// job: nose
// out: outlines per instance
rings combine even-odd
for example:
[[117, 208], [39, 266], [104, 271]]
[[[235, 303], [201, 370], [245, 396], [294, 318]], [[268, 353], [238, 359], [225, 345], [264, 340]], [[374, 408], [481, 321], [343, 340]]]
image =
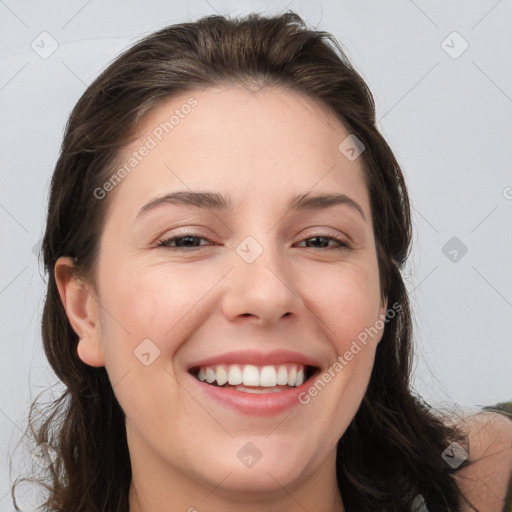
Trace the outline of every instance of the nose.
[[222, 302], [222, 308], [225, 316], [232, 322], [250, 321], [261, 326], [270, 326], [282, 318], [297, 315], [304, 306], [300, 296], [296, 289], [297, 281], [294, 277], [293, 268], [287, 262], [284, 254], [269, 243], [260, 244], [251, 237], [243, 241], [234, 252], [232, 269], [226, 277]]

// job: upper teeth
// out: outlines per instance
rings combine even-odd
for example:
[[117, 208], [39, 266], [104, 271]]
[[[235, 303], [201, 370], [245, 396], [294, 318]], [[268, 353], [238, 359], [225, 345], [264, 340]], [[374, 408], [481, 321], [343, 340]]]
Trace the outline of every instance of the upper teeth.
[[254, 365], [241, 365], [237, 364], [225, 365], [220, 365], [201, 367], [197, 376], [199, 380], [212, 384], [215, 380], [220, 387], [227, 383], [234, 386], [242, 384], [245, 386], [251, 386], [272, 387], [278, 385], [299, 386], [303, 384], [304, 380], [305, 366], [300, 364], [285, 364], [274, 366], [271, 365], [259, 367]]

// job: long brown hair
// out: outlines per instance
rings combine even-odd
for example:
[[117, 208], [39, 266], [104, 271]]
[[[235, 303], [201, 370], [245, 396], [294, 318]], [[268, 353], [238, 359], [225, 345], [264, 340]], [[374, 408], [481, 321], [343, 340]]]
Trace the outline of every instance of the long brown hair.
[[275, 85], [305, 94], [323, 104], [364, 144], [363, 164], [370, 197], [382, 295], [401, 306], [399, 314], [385, 325], [368, 388], [356, 415], [337, 445], [337, 481], [347, 512], [410, 511], [414, 500], [423, 499], [430, 511], [458, 511], [462, 498], [450, 465], [440, 456], [453, 440], [464, 446], [464, 432], [443, 422], [437, 412], [411, 391], [410, 379], [412, 355], [410, 306], [401, 271], [410, 250], [411, 232], [410, 207], [403, 175], [394, 155], [376, 127], [374, 100], [368, 87], [350, 63], [338, 42], [328, 33], [308, 28], [300, 17], [291, 11], [271, 18], [256, 14], [234, 19], [217, 15], [167, 27], [148, 36], [124, 52], [87, 88], [70, 115], [50, 189], [47, 224], [42, 249], [48, 284], [43, 314], [42, 335], [47, 360], [66, 389], [62, 396], [47, 407], [44, 419], [36, 423], [33, 403], [28, 420], [35, 444], [47, 443], [55, 450], [56, 458], [40, 482], [47, 491], [46, 511], [57, 512], [127, 512], [131, 471], [123, 411], [116, 399], [105, 368], [93, 368], [83, 363], [77, 355], [77, 336], [72, 329], [60, 300], [53, 272], [56, 261], [61, 255], [73, 257], [77, 271], [92, 280], [108, 198], [99, 201], [93, 192], [112, 176], [119, 150], [129, 142], [142, 116], [160, 103], [181, 92], [225, 84], [262, 87]]

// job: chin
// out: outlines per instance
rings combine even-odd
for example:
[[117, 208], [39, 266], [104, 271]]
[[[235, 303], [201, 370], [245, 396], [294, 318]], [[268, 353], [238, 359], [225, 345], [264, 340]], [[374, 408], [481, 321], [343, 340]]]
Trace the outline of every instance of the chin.
[[214, 481], [216, 486], [222, 481], [221, 487], [226, 492], [231, 494], [237, 492], [262, 494], [263, 493], [282, 492], [282, 488], [292, 486], [300, 478], [302, 471], [300, 466], [289, 464], [282, 464], [278, 468], [272, 461], [265, 466], [261, 460], [257, 465], [251, 468], [238, 467], [231, 464], [230, 468], [226, 467], [225, 480], [220, 477], [220, 471], [215, 471], [210, 476], [210, 481]]
[[[272, 443], [264, 440], [245, 441], [237, 440], [233, 443], [237, 448], [218, 449], [217, 453], [209, 451], [210, 463], [207, 467], [203, 461], [199, 461], [201, 474], [210, 482], [216, 486], [220, 484], [223, 490], [227, 492], [265, 492], [282, 491], [282, 486], [286, 487], [299, 481], [307, 468], [311, 466], [307, 459], [307, 455], [280, 436]], [[260, 445], [261, 450], [255, 446]]]

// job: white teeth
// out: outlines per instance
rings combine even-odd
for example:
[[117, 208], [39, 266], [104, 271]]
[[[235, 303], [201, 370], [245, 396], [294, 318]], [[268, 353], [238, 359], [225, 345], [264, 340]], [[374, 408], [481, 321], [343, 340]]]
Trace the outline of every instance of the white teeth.
[[272, 366], [264, 366], [261, 370], [259, 378], [259, 386], [266, 387], [274, 387], [277, 382], [277, 376], [275, 368]]
[[280, 366], [278, 371], [277, 374], [276, 381], [278, 385], [287, 385], [288, 383], [288, 372], [285, 366]]
[[303, 369], [299, 369], [297, 373], [296, 382], [296, 384], [295, 384], [297, 387], [303, 384], [304, 380], [304, 371]]
[[216, 376], [217, 384], [220, 386], [224, 385], [228, 380], [228, 374], [226, 370], [224, 365], [219, 365], [217, 368], [216, 372]]
[[207, 367], [200, 367], [197, 377], [200, 381], [207, 382], [211, 384], [216, 381], [217, 385], [222, 386], [226, 384], [233, 386], [239, 386], [241, 385], [251, 387], [276, 388], [276, 386], [285, 386], [296, 387], [304, 384], [305, 374], [305, 369], [304, 365], [287, 363], [278, 366], [268, 365], [260, 367], [253, 365], [241, 365], [237, 364], [225, 365], [214, 365]]
[[239, 365], [230, 365], [228, 373], [228, 383], [231, 385], [238, 385], [242, 384], [243, 380], [243, 376], [242, 371]]
[[213, 383], [216, 379], [216, 372], [212, 369], [214, 368], [206, 368], [206, 381], [209, 383]]
[[252, 365], [244, 365], [243, 370], [243, 386], [259, 386], [259, 372], [257, 367]]
[[295, 386], [296, 384], [296, 376], [297, 374], [296, 367], [293, 367], [289, 370], [288, 375], [288, 380], [287, 384], [290, 386]]

